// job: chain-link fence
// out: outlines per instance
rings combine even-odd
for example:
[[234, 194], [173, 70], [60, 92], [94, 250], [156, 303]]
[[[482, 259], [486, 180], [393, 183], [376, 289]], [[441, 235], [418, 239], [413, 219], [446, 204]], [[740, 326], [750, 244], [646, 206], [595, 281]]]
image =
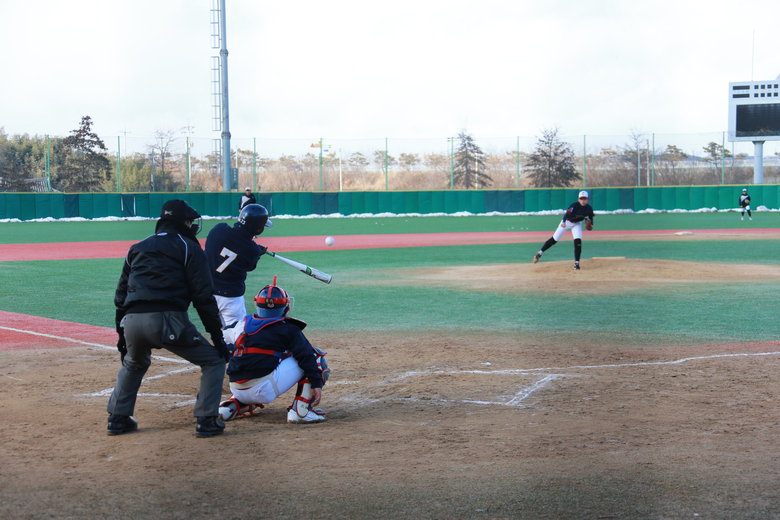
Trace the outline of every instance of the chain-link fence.
[[[403, 138], [347, 139], [313, 137], [304, 139], [239, 138], [231, 139], [232, 188], [239, 191], [249, 186], [254, 191], [357, 191], [458, 189], [455, 173], [459, 137], [407, 139]], [[753, 183], [754, 151], [752, 143], [730, 143], [723, 132], [695, 134], [671, 134], [634, 133], [622, 136], [558, 136], [573, 158], [580, 178], [571, 187], [748, 184]], [[214, 140], [171, 131], [151, 136], [124, 135], [103, 138], [113, 169], [101, 185], [103, 191], [139, 192], [190, 191], [222, 191], [220, 145]], [[528, 166], [531, 155], [537, 152], [539, 137], [483, 138], [473, 135], [474, 141], [483, 153], [480, 169], [476, 171], [476, 188], [507, 189], [532, 187]], [[17, 182], [15, 191], [58, 189], [57, 138], [36, 136], [29, 160], [20, 162], [26, 170], [23, 175], [27, 188]], [[780, 181], [780, 142], [770, 141], [763, 146], [764, 184]], [[0, 162], [6, 147], [0, 138]], [[3, 135], [6, 146], [13, 138]]]

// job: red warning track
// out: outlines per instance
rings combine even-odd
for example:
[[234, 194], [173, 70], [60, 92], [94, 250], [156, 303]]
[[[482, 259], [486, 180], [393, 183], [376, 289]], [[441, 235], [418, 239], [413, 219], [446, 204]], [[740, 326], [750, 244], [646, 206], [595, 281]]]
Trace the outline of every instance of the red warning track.
[[[302, 251], [337, 250], [467, 245], [521, 243], [543, 241], [551, 235], [551, 231], [539, 231], [535, 232], [490, 232], [411, 234], [339, 235], [334, 235], [335, 243], [331, 248], [324, 244], [325, 236], [271, 237], [263, 237], [260, 242], [272, 251], [280, 253]], [[65, 260], [119, 258], [123, 258], [134, 241], [115, 241], [113, 242], [77, 242], [34, 244], [0, 244], [0, 261]], [[628, 231], [592, 231], [587, 233], [590, 238], [635, 235], [672, 235], [683, 230], [644, 230]], [[780, 229], [741, 230], [725, 229], [694, 230], [697, 235], [715, 234], [768, 235], [780, 236]], [[200, 239], [201, 245], [205, 245], [205, 239]]]

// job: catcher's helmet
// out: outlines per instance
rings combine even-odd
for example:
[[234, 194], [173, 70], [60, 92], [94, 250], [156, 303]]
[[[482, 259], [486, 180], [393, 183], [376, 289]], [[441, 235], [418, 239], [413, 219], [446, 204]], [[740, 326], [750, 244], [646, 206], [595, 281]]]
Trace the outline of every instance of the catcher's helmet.
[[269, 214], [267, 210], [264, 206], [257, 204], [249, 204], [242, 209], [239, 215], [237, 225], [239, 225], [250, 231], [254, 235], [260, 235], [263, 231], [265, 227], [272, 227], [273, 223], [269, 219]]
[[200, 231], [202, 222], [201, 215], [185, 201], [177, 199], [172, 199], [164, 203], [161, 210], [160, 219], [167, 219], [177, 221], [183, 223], [188, 221], [192, 222], [190, 228], [195, 236]]
[[256, 304], [256, 315], [262, 318], [267, 317], [281, 317], [286, 315], [294, 303], [294, 299], [291, 298], [285, 290], [276, 285], [276, 275], [272, 284], [266, 286], [260, 290], [254, 300]]

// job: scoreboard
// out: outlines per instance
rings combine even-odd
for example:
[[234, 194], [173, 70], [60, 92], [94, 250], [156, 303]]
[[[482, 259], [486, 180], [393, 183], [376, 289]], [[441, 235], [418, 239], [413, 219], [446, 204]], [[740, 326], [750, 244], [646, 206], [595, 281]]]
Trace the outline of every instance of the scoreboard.
[[728, 135], [729, 141], [780, 141], [780, 136], [780, 76], [772, 81], [750, 81], [729, 83], [729, 102]]

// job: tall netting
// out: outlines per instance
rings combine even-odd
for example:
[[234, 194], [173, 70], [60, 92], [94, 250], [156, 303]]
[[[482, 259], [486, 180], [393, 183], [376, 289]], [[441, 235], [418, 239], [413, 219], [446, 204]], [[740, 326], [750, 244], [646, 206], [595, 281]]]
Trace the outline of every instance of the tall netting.
[[[232, 138], [233, 190], [249, 187], [256, 191], [358, 191], [462, 189], [458, 181], [460, 139], [456, 136], [436, 138], [393, 138], [347, 139], [313, 137], [297, 139]], [[728, 143], [723, 132], [692, 134], [658, 134], [633, 132], [629, 135], [606, 136], [602, 135], [555, 136], [574, 164], [580, 179], [569, 183], [570, 187], [752, 184], [754, 168], [753, 143]], [[149, 191], [222, 191], [220, 144], [213, 139], [189, 136], [182, 132], [160, 132], [152, 137], [127, 134], [103, 138], [112, 167], [112, 177], [103, 182], [102, 191], [144, 192]], [[479, 189], [511, 189], [548, 186], [534, 183], [531, 173], [533, 155], [539, 153], [540, 136], [489, 137], [471, 136], [481, 155], [481, 161], [474, 161], [474, 188]], [[34, 165], [24, 176], [45, 179], [56, 190], [59, 171], [66, 153], [59, 145], [61, 138], [51, 137], [48, 144], [31, 147], [39, 156], [25, 164]], [[780, 141], [767, 141], [763, 147], [764, 184], [780, 183]], [[25, 138], [43, 140], [41, 136]]]

